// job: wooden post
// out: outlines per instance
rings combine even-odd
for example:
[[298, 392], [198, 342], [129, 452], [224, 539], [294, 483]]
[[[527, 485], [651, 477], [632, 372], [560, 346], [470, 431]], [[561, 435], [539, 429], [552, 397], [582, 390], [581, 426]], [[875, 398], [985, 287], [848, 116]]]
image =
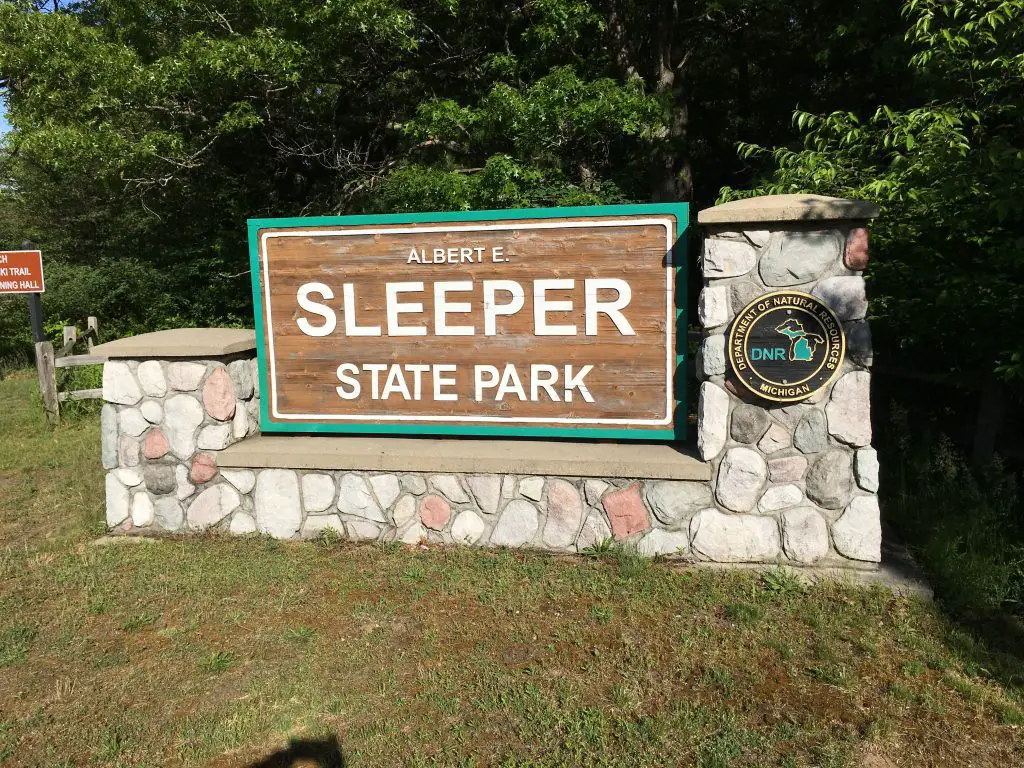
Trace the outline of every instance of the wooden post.
[[46, 340], [44, 328], [43, 311], [41, 301], [41, 294], [37, 293], [27, 294], [29, 313], [30, 325], [34, 342], [38, 343]]
[[36, 366], [42, 400], [44, 409], [48, 423], [55, 426], [59, 421], [59, 406], [55, 370], [55, 360], [53, 346], [49, 341], [35, 343]]
[[69, 341], [73, 341], [77, 339], [77, 328], [74, 326], [63, 326], [63, 345], [66, 345]]
[[92, 330], [91, 334], [87, 335], [86, 341], [89, 351], [93, 348], [94, 344], [98, 343], [98, 318], [94, 316], [89, 316], [87, 319], [87, 333]]

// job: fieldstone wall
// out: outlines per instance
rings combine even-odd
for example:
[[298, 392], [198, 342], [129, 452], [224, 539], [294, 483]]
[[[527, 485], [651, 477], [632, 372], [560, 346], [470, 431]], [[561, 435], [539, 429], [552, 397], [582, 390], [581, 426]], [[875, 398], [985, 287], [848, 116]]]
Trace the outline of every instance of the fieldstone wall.
[[[726, 552], [710, 552], [710, 560], [722, 555], [765, 561], [779, 556], [803, 564], [822, 563], [879, 562], [881, 541], [877, 455], [871, 447], [870, 395], [871, 338], [863, 273], [868, 258], [868, 232], [859, 222], [824, 220], [738, 228], [734, 225], [707, 227], [702, 260], [703, 284], [697, 314], [704, 331], [699, 353], [698, 445], [702, 458], [711, 464], [715, 509], [701, 511], [691, 524], [695, 552], [705, 527], [726, 532], [716, 538], [727, 541]], [[847, 355], [840, 371], [827, 388], [796, 405], [770, 404], [755, 397], [730, 376], [725, 341], [733, 316], [763, 294], [780, 290], [797, 290], [814, 295], [830, 306], [842, 322], [847, 340]]]

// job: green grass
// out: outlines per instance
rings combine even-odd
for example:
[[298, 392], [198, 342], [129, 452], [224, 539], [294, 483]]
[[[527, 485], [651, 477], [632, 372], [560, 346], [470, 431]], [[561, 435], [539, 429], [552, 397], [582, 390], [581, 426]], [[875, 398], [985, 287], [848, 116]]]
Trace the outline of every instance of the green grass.
[[866, 756], [885, 756], [894, 765], [1006, 766], [1021, 763], [1024, 665], [1016, 657], [994, 656], [978, 637], [952, 626], [931, 603], [830, 583], [809, 586], [776, 569], [763, 573], [677, 569], [607, 547], [588, 558], [559, 558], [519, 552], [343, 544], [331, 539], [309, 544], [211, 537], [94, 546], [89, 542], [101, 531], [102, 485], [95, 414], [83, 413], [51, 432], [32, 401], [32, 377], [20, 374], [0, 383], [0, 764], [7, 766], [245, 766], [296, 743], [291, 754], [340, 748], [348, 766], [859, 766]]

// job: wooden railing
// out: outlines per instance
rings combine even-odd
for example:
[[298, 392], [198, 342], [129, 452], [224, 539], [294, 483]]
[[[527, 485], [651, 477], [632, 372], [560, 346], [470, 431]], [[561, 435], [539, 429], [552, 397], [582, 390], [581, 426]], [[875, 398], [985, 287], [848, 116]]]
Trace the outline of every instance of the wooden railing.
[[[42, 399], [47, 421], [55, 425], [59, 420], [60, 402], [90, 399], [102, 399], [102, 389], [71, 390], [62, 392], [57, 389], [56, 369], [103, 364], [106, 360], [105, 356], [92, 354], [92, 349], [98, 342], [98, 321], [96, 317], [88, 317], [86, 331], [80, 336], [75, 326], [65, 326], [63, 330], [63, 343], [59, 350], [54, 350], [53, 344], [48, 341], [36, 343], [35, 347], [36, 365]], [[74, 354], [74, 347], [80, 343], [86, 344], [86, 354]]]

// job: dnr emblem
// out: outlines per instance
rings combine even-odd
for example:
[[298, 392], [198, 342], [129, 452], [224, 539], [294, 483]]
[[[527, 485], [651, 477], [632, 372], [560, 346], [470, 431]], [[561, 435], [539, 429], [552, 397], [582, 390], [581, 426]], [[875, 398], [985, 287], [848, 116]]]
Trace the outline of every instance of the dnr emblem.
[[803, 400], [828, 385], [838, 372], [845, 355], [845, 338], [841, 324], [830, 308], [813, 296], [798, 291], [783, 291], [762, 296], [743, 309], [734, 320], [728, 336], [728, 353], [733, 374], [747, 389], [760, 398], [778, 402], [795, 402]]

